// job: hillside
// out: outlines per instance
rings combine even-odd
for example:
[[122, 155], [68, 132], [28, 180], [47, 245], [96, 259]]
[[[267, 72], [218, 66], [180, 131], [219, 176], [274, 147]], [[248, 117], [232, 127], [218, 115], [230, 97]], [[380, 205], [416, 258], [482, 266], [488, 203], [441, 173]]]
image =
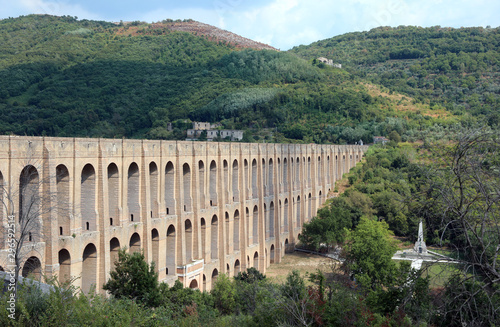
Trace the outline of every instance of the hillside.
[[322, 56], [343, 64], [348, 71], [373, 83], [385, 86], [394, 92], [398, 92], [414, 97], [417, 101], [429, 104], [433, 107], [444, 107], [456, 115], [463, 115], [469, 113], [475, 116], [487, 116], [492, 123], [498, 124], [499, 120], [498, 109], [500, 102], [500, 28], [464, 28], [456, 29], [437, 26], [429, 28], [403, 26], [395, 28], [382, 27], [366, 32], [351, 33], [316, 42], [310, 45], [296, 47], [289, 51], [309, 60]]
[[249, 48], [259, 50], [265, 49], [270, 50], [277, 50], [277, 49], [268, 45], [248, 39], [228, 31], [206, 24], [192, 20], [177, 21], [169, 20], [163, 20], [165, 21], [150, 24], [137, 22], [123, 23], [122, 22], [123, 28], [117, 30], [115, 34], [122, 35], [160, 35], [167, 34], [173, 31], [188, 32], [200, 36], [205, 36], [210, 40], [216, 42], [224, 42], [238, 48]]
[[[208, 25], [188, 20], [183, 22], [167, 20], [153, 24], [137, 22], [120, 23], [80, 20], [67, 16], [32, 15], [0, 21], [0, 133], [30, 135], [183, 139], [191, 121], [220, 122], [224, 128], [245, 130], [244, 141], [342, 143], [371, 142], [374, 135], [388, 135], [395, 130], [404, 140], [416, 140], [426, 135], [424, 129], [437, 123], [441, 126], [458, 120], [493, 116], [497, 102], [497, 65], [470, 67], [464, 78], [479, 75], [467, 91], [460, 85], [461, 94], [450, 103], [456, 71], [437, 73], [429, 68], [426, 76], [417, 65], [434, 64], [434, 57], [407, 59], [391, 59], [391, 53], [405, 53], [405, 44], [413, 33], [420, 40], [417, 44], [437, 42], [432, 56], [440, 56], [443, 41], [434, 41], [434, 32], [428, 31], [428, 38], [405, 29], [373, 30], [364, 34], [364, 44], [347, 35], [282, 53]], [[484, 57], [492, 61], [499, 55], [495, 51], [497, 30], [488, 30], [484, 37]], [[312, 60], [321, 54], [343, 64], [344, 70], [317, 64]], [[415, 75], [408, 77], [406, 70], [423, 73], [412, 87]], [[461, 99], [475, 96], [479, 104], [475, 107]], [[487, 87], [491, 89], [490, 93], [468, 94]], [[455, 47], [469, 39], [457, 37]], [[351, 56], [331, 55], [350, 50]], [[477, 61], [480, 56], [472, 53], [466, 54]], [[421, 83], [432, 83], [432, 88], [421, 87]], [[173, 123], [174, 130], [166, 129], [169, 123]]]

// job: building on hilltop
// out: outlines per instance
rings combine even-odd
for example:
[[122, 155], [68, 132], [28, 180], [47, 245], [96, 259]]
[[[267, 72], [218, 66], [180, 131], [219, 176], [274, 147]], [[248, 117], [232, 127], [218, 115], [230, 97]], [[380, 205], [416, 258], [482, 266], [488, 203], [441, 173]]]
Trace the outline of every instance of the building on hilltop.
[[230, 138], [231, 141], [241, 141], [243, 138], [243, 130], [223, 130], [216, 129], [222, 126], [218, 123], [212, 124], [208, 122], [193, 122], [193, 128], [187, 130], [187, 136], [186, 140], [189, 141], [196, 140], [200, 138], [205, 131], [206, 133], [206, 141], [212, 141], [216, 138], [220, 137], [221, 139]]
[[316, 59], [318, 60], [318, 61], [327, 65], [337, 68], [341, 69], [342, 67], [342, 65], [338, 63], [334, 63], [333, 60], [325, 58], [326, 57], [320, 57]]

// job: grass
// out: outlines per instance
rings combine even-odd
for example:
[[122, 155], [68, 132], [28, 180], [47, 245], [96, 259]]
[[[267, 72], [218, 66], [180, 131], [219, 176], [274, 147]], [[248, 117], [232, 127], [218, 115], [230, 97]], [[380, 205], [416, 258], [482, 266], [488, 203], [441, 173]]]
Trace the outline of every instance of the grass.
[[430, 279], [429, 282], [429, 288], [441, 288], [445, 286], [448, 280], [451, 276], [459, 271], [459, 267], [455, 264], [439, 263], [424, 263], [422, 267], [422, 277], [427, 277], [428, 275]]

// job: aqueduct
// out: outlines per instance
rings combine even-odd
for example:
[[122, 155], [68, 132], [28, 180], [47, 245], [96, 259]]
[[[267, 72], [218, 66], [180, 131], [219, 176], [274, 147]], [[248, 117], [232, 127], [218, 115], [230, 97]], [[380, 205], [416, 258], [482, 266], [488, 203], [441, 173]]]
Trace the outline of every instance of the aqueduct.
[[[4, 204], [0, 214], [5, 230], [10, 211], [15, 214], [17, 220], [35, 207], [37, 215], [35, 227], [26, 242], [22, 274], [57, 275], [61, 282], [76, 275], [74, 284], [86, 292], [94, 285], [100, 290], [114, 264], [119, 249], [126, 246], [129, 251], [142, 251], [149, 262], [154, 261], [161, 280], [171, 284], [178, 279], [187, 287], [209, 290], [219, 273], [235, 274], [252, 266], [264, 272], [271, 263], [279, 262], [287, 249], [292, 249], [304, 223], [312, 217], [338, 179], [359, 161], [367, 146], [224, 143], [134, 140], [0, 136], [0, 200]], [[5, 234], [0, 249], [0, 266], [9, 267]]]

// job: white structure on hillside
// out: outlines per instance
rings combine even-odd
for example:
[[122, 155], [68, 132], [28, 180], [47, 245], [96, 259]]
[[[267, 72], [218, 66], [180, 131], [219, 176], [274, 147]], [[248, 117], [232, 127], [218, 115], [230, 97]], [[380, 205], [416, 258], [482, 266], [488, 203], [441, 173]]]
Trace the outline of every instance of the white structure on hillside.
[[221, 139], [230, 138], [231, 141], [238, 141], [242, 140], [243, 136], [243, 130], [221, 130], [217, 129], [222, 125], [219, 123], [213, 124], [206, 122], [193, 122], [193, 128], [187, 130], [187, 137], [186, 141], [197, 140], [201, 135], [203, 131], [206, 131], [206, 137], [207, 141], [212, 141], [219, 136]]
[[333, 60], [325, 58], [326, 57], [321, 57], [317, 58], [318, 61], [327, 65], [341, 69], [342, 67], [342, 65], [338, 63], [334, 63]]
[[419, 224], [418, 234], [418, 238], [415, 244], [414, 251], [420, 254], [424, 253], [423, 254], [427, 253], [427, 250], [423, 235], [423, 230], [422, 219]]

